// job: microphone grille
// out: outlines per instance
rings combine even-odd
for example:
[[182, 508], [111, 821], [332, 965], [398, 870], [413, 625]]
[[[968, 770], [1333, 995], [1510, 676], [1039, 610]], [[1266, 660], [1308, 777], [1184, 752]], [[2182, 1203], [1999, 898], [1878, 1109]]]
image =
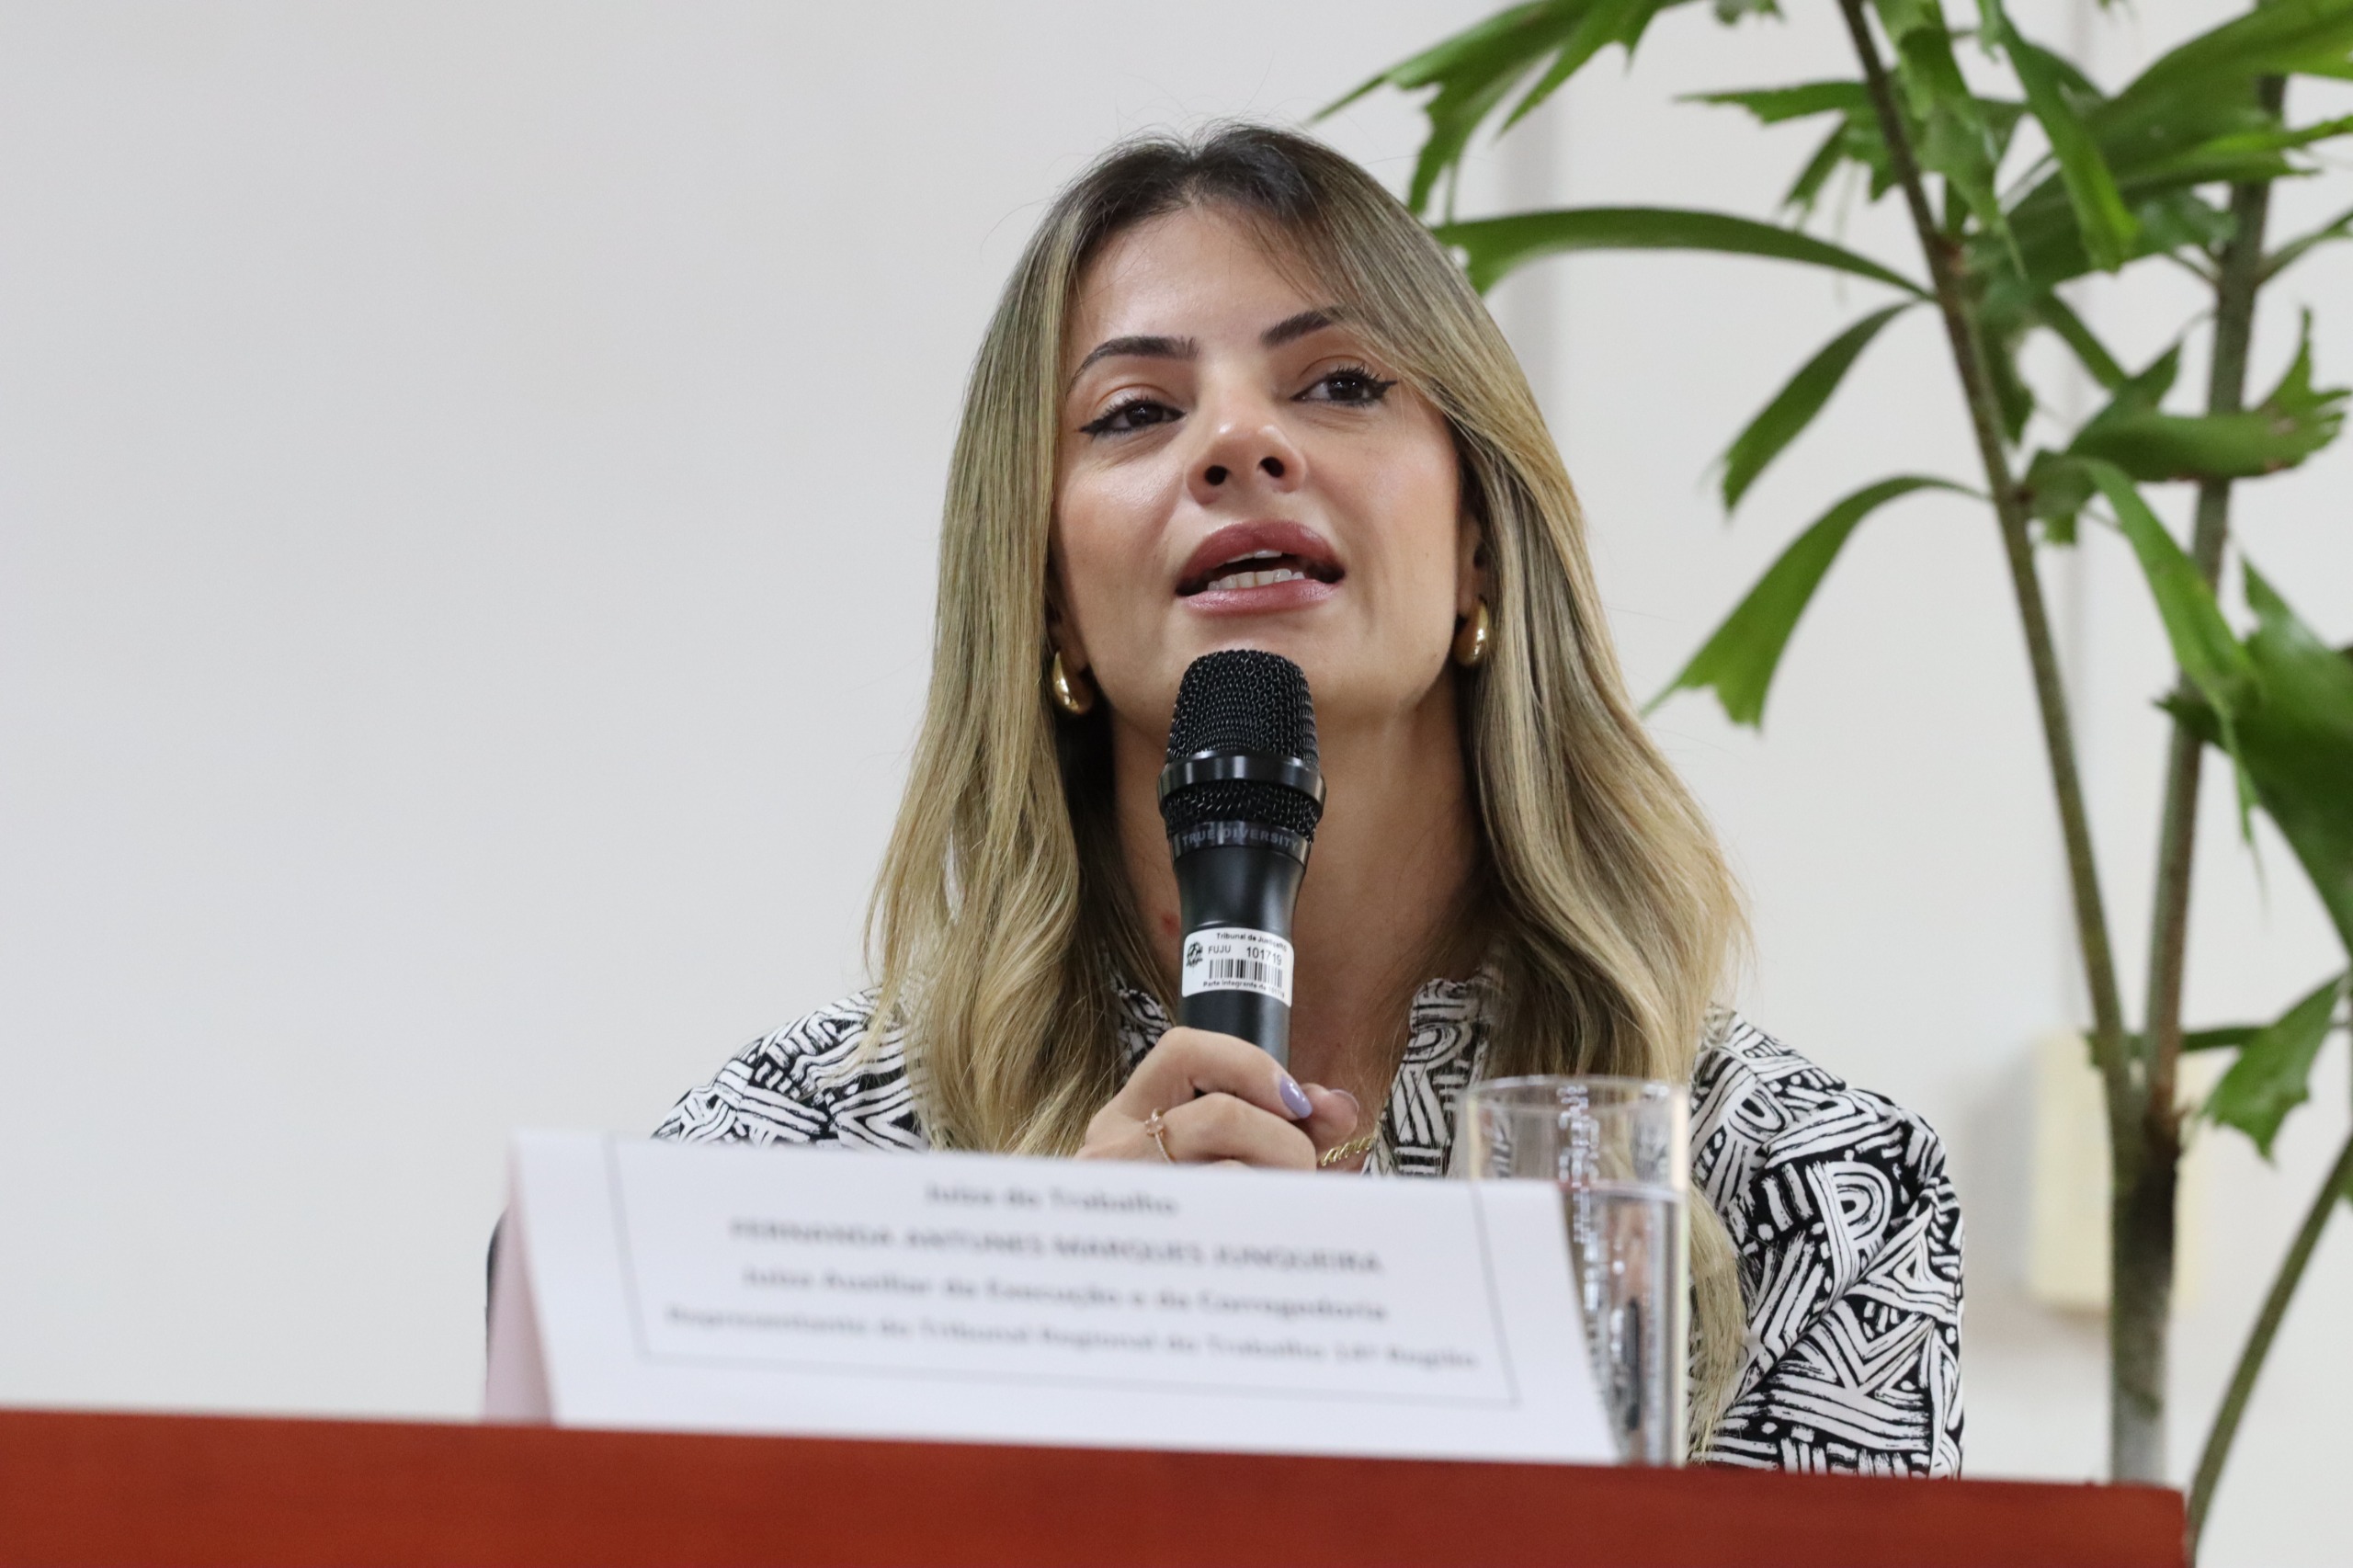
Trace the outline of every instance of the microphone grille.
[[[1206, 653], [1187, 667], [1175, 705], [1166, 758], [1175, 763], [1206, 751], [1261, 753], [1316, 764], [1318, 756], [1313, 704], [1304, 673], [1292, 661], [1264, 651], [1242, 649]], [[1172, 835], [1207, 822], [1250, 822], [1278, 827], [1311, 840], [1323, 808], [1311, 795], [1278, 783], [1256, 780], [1216, 780], [1176, 790], [1160, 802], [1165, 824]]]
[[1167, 760], [1175, 762], [1207, 750], [1260, 752], [1315, 763], [1318, 759], [1313, 704], [1303, 670], [1286, 657], [1257, 650], [1239, 649], [1209, 653], [1197, 658], [1186, 670], [1176, 702], [1168, 743]]

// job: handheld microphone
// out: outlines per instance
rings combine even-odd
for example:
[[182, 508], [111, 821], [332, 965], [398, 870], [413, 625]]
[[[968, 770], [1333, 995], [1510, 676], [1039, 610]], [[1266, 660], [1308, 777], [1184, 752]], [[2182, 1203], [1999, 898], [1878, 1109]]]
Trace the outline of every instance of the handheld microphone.
[[1158, 794], [1178, 882], [1183, 929], [1179, 1022], [1252, 1040], [1287, 1068], [1294, 960], [1290, 937], [1296, 897], [1324, 801], [1313, 706], [1304, 673], [1289, 659], [1254, 649], [1206, 653], [1188, 665], [1179, 687]]

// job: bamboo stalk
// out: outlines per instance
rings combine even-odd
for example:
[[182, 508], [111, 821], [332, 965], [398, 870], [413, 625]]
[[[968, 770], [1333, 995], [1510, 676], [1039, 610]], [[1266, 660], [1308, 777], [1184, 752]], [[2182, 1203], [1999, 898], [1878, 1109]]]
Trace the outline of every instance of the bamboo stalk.
[[[2180, 1043], [2187, 928], [2203, 744], [2177, 721], [2172, 727], [2156, 876], [2146, 1029], [2142, 1048], [2147, 1059], [2153, 1107], [2170, 1112]], [[2210, 415], [2242, 412], [2255, 313], [2262, 274], [2271, 183], [2261, 181], [2235, 185], [2231, 197], [2234, 228], [2220, 256], [2215, 289], [2216, 310], [2207, 403]], [[2217, 583], [2229, 535], [2233, 480], [2207, 479], [2200, 487], [2189, 554], [2210, 587]], [[2264, 107], [2278, 114], [2283, 100], [2283, 82], [2275, 78], [2262, 84]], [[2183, 695], [2194, 695], [2185, 681], [2177, 689]]]
[[[2137, 1048], [2144, 1081], [2138, 1158], [2115, 1161], [2116, 1193], [2111, 1232], [2111, 1358], [2130, 1363], [2158, 1397], [2136, 1420], [2112, 1419], [2111, 1441], [2117, 1473], [2163, 1479], [2162, 1402], [2175, 1251], [2181, 1121], [2177, 1091], [2188, 920], [2203, 752], [2201, 740], [2177, 721], [2170, 734], [2154, 889], [2145, 1030]], [[2254, 318], [2262, 275], [2271, 184], [2256, 180], [2232, 187], [2234, 231], [2218, 258], [2214, 289], [2216, 308], [2207, 403], [2210, 415], [2235, 414], [2243, 408]], [[2233, 481], [2212, 478], [2200, 484], [2189, 554], [2209, 585], [2217, 582], [2228, 539]], [[2276, 115], [2283, 105], [2284, 82], [2274, 77], [2259, 85], [2259, 101]]]
[[2128, 1124], [2125, 1144], [2111, 1151], [2110, 1297], [2109, 1325], [2110, 1373], [2110, 1478], [2163, 1485], [2167, 1472], [2165, 1414], [2180, 1147], [2177, 1124], [2154, 1115], [2143, 1097], [2141, 1115]]

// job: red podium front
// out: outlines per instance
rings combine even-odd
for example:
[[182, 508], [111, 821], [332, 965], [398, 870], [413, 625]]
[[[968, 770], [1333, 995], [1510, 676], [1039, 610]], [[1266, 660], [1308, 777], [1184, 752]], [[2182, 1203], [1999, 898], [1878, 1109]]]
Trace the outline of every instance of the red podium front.
[[0, 1562], [51, 1565], [222, 1564], [1215, 1564], [1222, 1567], [1399, 1564], [1770, 1565], [1780, 1568], [2017, 1563], [2055, 1568], [2177, 1568], [2184, 1561], [2180, 1496], [2155, 1489], [1450, 1462], [1344, 1460], [623, 1433], [469, 1426], [0, 1411]]

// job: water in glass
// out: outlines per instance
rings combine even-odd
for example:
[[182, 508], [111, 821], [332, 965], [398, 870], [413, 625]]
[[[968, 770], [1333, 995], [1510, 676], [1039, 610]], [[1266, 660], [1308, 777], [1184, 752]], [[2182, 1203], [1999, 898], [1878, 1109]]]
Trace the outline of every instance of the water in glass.
[[1563, 1187], [1574, 1279], [1604, 1406], [1623, 1457], [1632, 1462], [1669, 1466], [1681, 1462], [1687, 1378], [1688, 1220], [1683, 1195], [1668, 1187], [1604, 1181], [1586, 1187]]
[[1637, 1464], [1677, 1465], [1684, 1459], [1688, 1330], [1688, 1108], [1682, 1085], [1659, 1081], [1591, 1076], [1507, 1079], [1472, 1085], [1460, 1125], [1461, 1173], [1477, 1179], [1529, 1179], [1552, 1182], [1562, 1194], [1571, 1264], [1598, 1389], [1623, 1460]]

